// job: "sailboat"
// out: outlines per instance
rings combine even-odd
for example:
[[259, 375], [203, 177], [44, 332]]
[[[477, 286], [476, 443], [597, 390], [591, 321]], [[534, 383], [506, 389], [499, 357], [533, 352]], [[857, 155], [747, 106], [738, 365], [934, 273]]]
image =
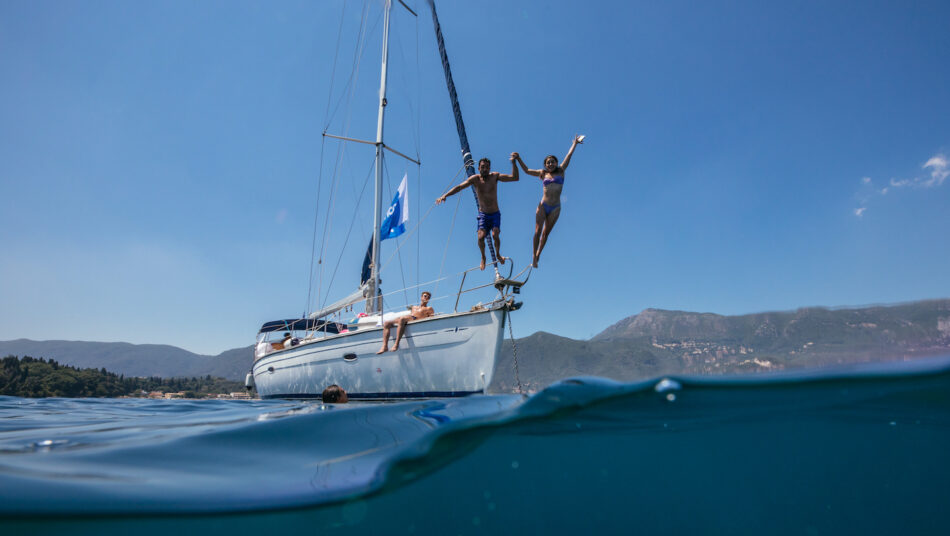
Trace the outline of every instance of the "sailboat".
[[[398, 351], [376, 353], [381, 346], [383, 322], [394, 315], [384, 311], [380, 288], [379, 264], [382, 212], [383, 151], [387, 149], [407, 158], [384, 143], [390, 16], [393, 0], [385, 0], [382, 29], [383, 37], [376, 142], [361, 141], [375, 145], [375, 188], [372, 241], [368, 249], [360, 288], [346, 297], [300, 318], [278, 320], [264, 323], [258, 333], [252, 372], [248, 376], [248, 387], [255, 386], [261, 398], [321, 398], [325, 387], [337, 385], [347, 392], [350, 399], [397, 399], [431, 397], [460, 397], [485, 392], [492, 380], [510, 314], [523, 305], [514, 299], [524, 281], [499, 274], [495, 261], [494, 279], [484, 284], [473, 284], [474, 288], [494, 289], [494, 298], [464, 311], [459, 310], [460, 298], [472, 288], [465, 287], [467, 271], [462, 276], [453, 311], [409, 322]], [[475, 171], [434, 4], [429, 0], [443, 67], [458, 130], [465, 170], [470, 177]], [[339, 315], [360, 302], [364, 302], [366, 313], [348, 321]], [[351, 141], [359, 140], [324, 133], [324, 136]], [[490, 238], [488, 244], [493, 262], [497, 259]], [[416, 15], [402, 0], [397, 0], [402, 7]], [[275, 336], [284, 338], [274, 343]]]

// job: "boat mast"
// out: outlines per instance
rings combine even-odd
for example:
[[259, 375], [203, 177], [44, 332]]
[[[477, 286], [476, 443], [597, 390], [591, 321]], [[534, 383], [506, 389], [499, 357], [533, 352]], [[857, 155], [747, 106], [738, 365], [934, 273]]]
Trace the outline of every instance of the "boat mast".
[[383, 154], [384, 145], [383, 138], [385, 108], [387, 104], [386, 94], [388, 58], [388, 47], [390, 20], [390, 15], [392, 0], [385, 0], [383, 30], [383, 35], [378, 118], [376, 139], [374, 217], [372, 254], [371, 259], [371, 276], [369, 282], [369, 292], [366, 302], [366, 313], [373, 313], [382, 312], [382, 302], [377, 297], [379, 286], [379, 263], [380, 235], [382, 200]]

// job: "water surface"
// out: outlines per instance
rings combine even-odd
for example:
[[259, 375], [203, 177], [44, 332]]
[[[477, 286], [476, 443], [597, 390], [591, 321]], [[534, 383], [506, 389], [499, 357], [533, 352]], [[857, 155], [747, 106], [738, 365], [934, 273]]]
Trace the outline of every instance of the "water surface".
[[945, 453], [950, 442], [950, 357], [838, 370], [751, 377], [663, 378], [628, 385], [591, 377], [566, 380], [530, 397], [499, 395], [393, 403], [323, 405], [317, 402], [72, 399], [24, 399], [0, 396], [0, 528], [4, 534], [156, 534], [179, 530], [223, 535], [240, 530], [318, 533], [340, 528], [370, 534], [576, 533], [581, 531], [666, 533], [707, 532], [803, 534], [908, 532], [922, 534], [950, 534], [945, 506], [950, 503], [950, 464]]

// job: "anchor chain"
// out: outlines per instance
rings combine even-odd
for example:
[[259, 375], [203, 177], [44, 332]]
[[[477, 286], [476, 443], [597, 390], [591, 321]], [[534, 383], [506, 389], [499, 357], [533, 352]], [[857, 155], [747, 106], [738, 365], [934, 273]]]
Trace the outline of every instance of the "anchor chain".
[[511, 340], [513, 352], [513, 358], [516, 380], [519, 394], [524, 395], [524, 390], [521, 382], [518, 362], [517, 357], [517, 346], [513, 334], [513, 329], [511, 321], [511, 310], [507, 311], [508, 319], [509, 335]]

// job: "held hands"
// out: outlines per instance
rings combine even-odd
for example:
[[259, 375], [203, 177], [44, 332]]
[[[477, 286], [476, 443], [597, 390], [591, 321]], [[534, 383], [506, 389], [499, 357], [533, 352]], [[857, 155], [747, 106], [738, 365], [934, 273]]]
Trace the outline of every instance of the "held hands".
[[513, 164], [516, 163], [526, 172], [529, 170], [518, 152], [511, 152], [511, 160]]

